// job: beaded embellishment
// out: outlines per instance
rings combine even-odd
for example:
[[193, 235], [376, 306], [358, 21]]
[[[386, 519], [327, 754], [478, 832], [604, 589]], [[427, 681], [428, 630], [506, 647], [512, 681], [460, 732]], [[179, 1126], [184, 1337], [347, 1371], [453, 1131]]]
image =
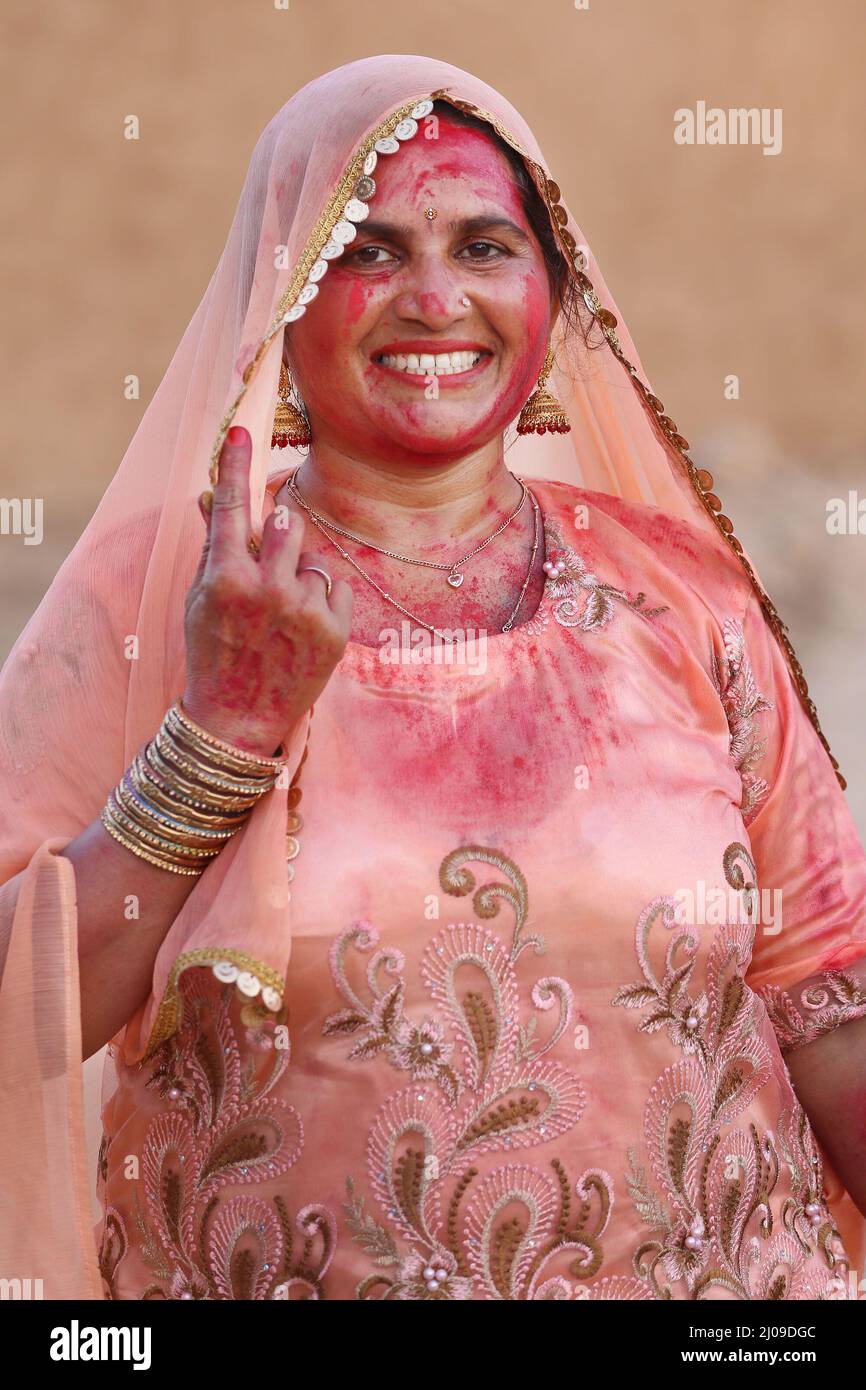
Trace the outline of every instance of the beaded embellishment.
[[340, 184], [317, 223], [296, 266], [290, 283], [280, 299], [274, 321], [242, 374], [242, 387], [222, 421], [211, 454], [210, 479], [213, 486], [218, 476], [218, 460], [227, 431], [249, 384], [275, 336], [301, 317], [319, 292], [319, 283], [327, 272], [330, 261], [338, 258], [357, 236], [357, 225], [366, 219], [369, 209], [368, 204], [377, 187], [373, 176], [379, 157], [394, 154], [418, 132], [418, 122], [433, 111], [433, 99], [406, 102], [378, 125], [353, 156]]

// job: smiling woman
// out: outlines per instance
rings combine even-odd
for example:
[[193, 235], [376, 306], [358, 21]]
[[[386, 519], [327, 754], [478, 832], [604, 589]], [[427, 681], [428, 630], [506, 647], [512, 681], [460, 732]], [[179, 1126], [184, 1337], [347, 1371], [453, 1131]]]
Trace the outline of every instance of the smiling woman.
[[[565, 257], [558, 251], [557, 274], [552, 278], [507, 159], [482, 131], [452, 119], [447, 110], [431, 114], [435, 139], [414, 138], [376, 173], [376, 218], [359, 222], [357, 236], [332, 265], [314, 314], [306, 315], [286, 336], [286, 358], [310, 418], [316, 419], [316, 468], [327, 466], [321, 449], [368, 451], [403, 468], [463, 458], [493, 433], [502, 433], [530, 395], [548, 348], [557, 287], [566, 273]], [[472, 354], [468, 360], [451, 361], [452, 352]]]
[[[94, 519], [15, 649], [3, 676], [0, 1078], [6, 1259], [44, 1278], [46, 1296], [189, 1299], [516, 1300], [845, 1298], [864, 1249], [863, 1030], [866, 1026], [866, 861], [795, 653], [706, 475], [649, 384], [602, 276], [526, 122], [502, 96], [466, 72], [424, 56], [386, 55], [354, 62], [308, 84], [278, 112], [259, 139], [221, 263]], [[109, 1041], [97, 1181], [104, 1217], [90, 1238], [79, 1061]], [[785, 921], [760, 917], [780, 889]], [[293, 444], [289, 465], [267, 444]]]

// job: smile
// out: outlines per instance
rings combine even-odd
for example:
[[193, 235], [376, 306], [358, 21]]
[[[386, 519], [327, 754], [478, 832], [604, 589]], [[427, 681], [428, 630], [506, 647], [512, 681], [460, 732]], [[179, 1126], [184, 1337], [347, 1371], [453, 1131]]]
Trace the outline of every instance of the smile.
[[403, 354], [379, 353], [372, 359], [376, 365], [405, 377], [417, 377], [422, 380], [429, 377], [466, 379], [485, 367], [492, 359], [492, 354], [482, 350], [458, 350], [439, 353], [410, 352]]

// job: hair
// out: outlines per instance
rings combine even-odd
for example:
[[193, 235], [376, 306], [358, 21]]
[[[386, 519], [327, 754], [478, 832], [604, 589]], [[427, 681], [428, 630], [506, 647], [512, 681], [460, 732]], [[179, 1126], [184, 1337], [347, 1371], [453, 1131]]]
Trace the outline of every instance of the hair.
[[587, 349], [594, 350], [605, 343], [603, 335], [592, 341], [591, 335], [594, 321], [585, 308], [582, 293], [569, 264], [558, 243], [548, 211], [522, 156], [500, 136], [488, 122], [441, 99], [434, 101], [434, 112], [454, 122], [484, 134], [507, 159], [517, 186], [525, 215], [542, 253], [552, 293], [556, 296], [567, 333], [579, 332]]

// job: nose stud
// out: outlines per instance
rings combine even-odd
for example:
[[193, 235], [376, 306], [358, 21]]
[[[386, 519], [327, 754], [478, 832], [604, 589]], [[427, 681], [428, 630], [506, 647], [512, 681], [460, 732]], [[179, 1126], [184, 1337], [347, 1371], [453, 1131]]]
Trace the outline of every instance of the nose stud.
[[470, 301], [468, 297], [464, 295], [461, 300], [462, 306], [466, 307], [470, 307]]

